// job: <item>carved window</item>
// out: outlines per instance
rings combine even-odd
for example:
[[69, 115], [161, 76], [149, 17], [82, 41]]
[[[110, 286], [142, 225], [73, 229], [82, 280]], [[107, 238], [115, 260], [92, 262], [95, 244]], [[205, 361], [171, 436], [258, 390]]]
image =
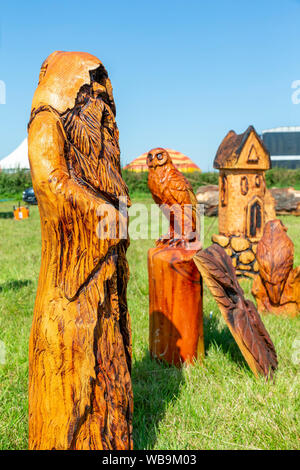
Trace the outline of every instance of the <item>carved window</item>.
[[241, 184], [241, 191], [242, 195], [246, 195], [248, 193], [249, 187], [248, 180], [246, 176], [243, 176], [241, 179], [240, 186]]
[[227, 192], [228, 194], [227, 187], [227, 179], [225, 175], [222, 175], [221, 184], [221, 206], [223, 207], [227, 205]]
[[252, 146], [248, 155], [248, 163], [258, 163], [259, 159], [255, 148], [252, 144]]
[[256, 198], [256, 199], [249, 203], [247, 211], [247, 232], [249, 237], [254, 238], [258, 238], [260, 237], [262, 233], [263, 223], [263, 208], [261, 201]]
[[260, 187], [261, 183], [261, 179], [260, 175], [256, 175], [255, 178], [255, 185], [258, 189]]

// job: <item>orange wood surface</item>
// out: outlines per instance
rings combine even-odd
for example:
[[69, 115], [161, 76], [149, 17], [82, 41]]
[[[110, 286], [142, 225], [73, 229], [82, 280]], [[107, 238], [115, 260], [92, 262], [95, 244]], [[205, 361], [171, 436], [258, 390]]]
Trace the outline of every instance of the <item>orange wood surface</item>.
[[149, 337], [150, 351], [153, 358], [165, 361], [170, 364], [174, 364], [178, 366], [184, 362], [192, 362], [194, 358], [202, 360], [204, 353], [202, 298], [202, 282], [201, 277], [192, 259], [196, 251], [181, 248], [161, 247], [149, 249], [148, 256], [149, 290], [150, 333]]

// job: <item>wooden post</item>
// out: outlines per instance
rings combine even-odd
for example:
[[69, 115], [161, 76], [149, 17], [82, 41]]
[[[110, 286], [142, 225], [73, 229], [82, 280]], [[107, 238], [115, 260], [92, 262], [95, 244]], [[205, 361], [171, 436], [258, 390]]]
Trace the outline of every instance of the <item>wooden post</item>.
[[196, 251], [177, 248], [159, 246], [148, 251], [149, 293], [150, 325], [150, 352], [152, 357], [158, 360], [163, 360], [170, 364], [179, 366], [184, 362], [190, 363], [195, 359], [201, 359], [204, 353], [202, 298], [202, 280], [192, 258]]

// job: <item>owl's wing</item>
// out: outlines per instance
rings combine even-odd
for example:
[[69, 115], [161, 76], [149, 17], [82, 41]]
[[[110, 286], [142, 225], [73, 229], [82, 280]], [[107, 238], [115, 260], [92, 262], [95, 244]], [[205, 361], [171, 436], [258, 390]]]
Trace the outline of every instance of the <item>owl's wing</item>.
[[189, 182], [184, 176], [183, 174], [179, 172], [176, 168], [172, 168], [169, 173], [167, 183], [167, 188], [170, 194], [176, 203], [181, 204], [196, 204], [197, 202], [195, 195], [194, 195], [192, 187]]
[[263, 324], [259, 315], [252, 302], [245, 299], [243, 291], [239, 285], [231, 259], [227, 254], [224, 249], [219, 246], [214, 244], [205, 250], [201, 250], [195, 255], [193, 259], [208, 287], [214, 297], [227, 324], [243, 355], [249, 366], [255, 375], [261, 374], [268, 378], [272, 378], [274, 372], [277, 367], [277, 359], [274, 346]]

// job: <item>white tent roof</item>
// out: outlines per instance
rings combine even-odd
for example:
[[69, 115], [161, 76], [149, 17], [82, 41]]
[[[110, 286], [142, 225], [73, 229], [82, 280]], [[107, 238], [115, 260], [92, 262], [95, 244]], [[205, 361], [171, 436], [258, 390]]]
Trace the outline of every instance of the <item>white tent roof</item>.
[[11, 154], [1, 160], [0, 161], [0, 169], [6, 169], [4, 170], [13, 169], [28, 169], [30, 168], [29, 164], [28, 155], [28, 148], [27, 137]]

